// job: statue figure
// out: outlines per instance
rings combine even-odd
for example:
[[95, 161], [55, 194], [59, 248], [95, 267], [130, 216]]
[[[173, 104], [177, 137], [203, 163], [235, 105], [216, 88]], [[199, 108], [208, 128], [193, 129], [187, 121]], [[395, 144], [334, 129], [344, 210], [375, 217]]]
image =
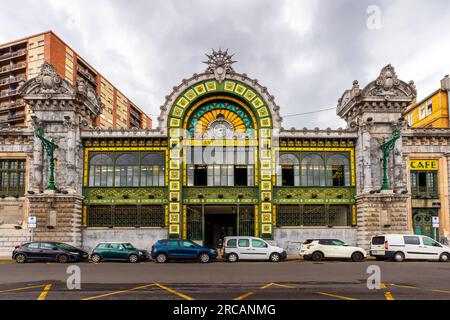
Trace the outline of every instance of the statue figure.
[[381, 147], [381, 148], [383, 152], [383, 157], [382, 161], [383, 165], [383, 182], [381, 190], [390, 190], [389, 180], [388, 175], [388, 161], [390, 154], [394, 148], [397, 141], [401, 136], [401, 134], [399, 130], [395, 130], [393, 133], [393, 138], [390, 140], [385, 142]]
[[35, 133], [36, 137], [41, 140], [43, 149], [46, 150], [49, 157], [50, 165], [50, 172], [49, 183], [47, 189], [48, 190], [52, 190], [52, 191], [56, 190], [55, 181], [54, 171], [55, 169], [55, 163], [54, 152], [57, 147], [58, 149], [58, 146], [50, 140], [46, 139], [44, 136], [44, 132], [43, 128], [36, 128]]

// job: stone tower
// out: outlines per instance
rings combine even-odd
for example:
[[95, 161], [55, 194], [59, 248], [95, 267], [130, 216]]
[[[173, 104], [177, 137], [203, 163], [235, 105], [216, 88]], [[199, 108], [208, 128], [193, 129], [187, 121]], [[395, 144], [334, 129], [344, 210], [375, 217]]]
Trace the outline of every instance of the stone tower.
[[[408, 232], [408, 214], [407, 203], [410, 197], [407, 193], [406, 178], [407, 169], [403, 159], [401, 138], [396, 141], [392, 140], [394, 132], [402, 132], [407, 126], [403, 113], [416, 97], [417, 93], [413, 82], [406, 83], [398, 79], [394, 67], [388, 65], [382, 69], [378, 78], [363, 89], [359, 87], [358, 81], [354, 81], [352, 89], [346, 91], [338, 102], [337, 114], [346, 121], [349, 128], [358, 129], [358, 140], [356, 148], [358, 225], [358, 244], [364, 247], [368, 247], [372, 236], [381, 233], [403, 233]], [[391, 139], [393, 148], [387, 160], [387, 172], [389, 188], [383, 188], [383, 153], [382, 146]]]
[[[92, 126], [94, 120], [100, 113], [102, 106], [94, 90], [81, 80], [75, 89], [70, 83], [60, 78], [52, 65], [45, 63], [42, 67], [39, 75], [21, 86], [20, 93], [31, 109], [33, 115], [31, 123], [33, 130], [39, 129], [48, 141], [57, 146], [52, 155], [44, 148], [41, 140], [35, 137], [30, 172], [30, 189], [27, 195], [29, 202], [29, 216], [37, 216], [37, 227], [34, 233], [34, 240], [59, 241], [81, 246], [82, 210], [82, 203], [83, 155], [79, 147], [82, 143], [81, 138], [81, 130]], [[49, 184], [51, 156], [54, 157], [55, 189], [49, 188]]]

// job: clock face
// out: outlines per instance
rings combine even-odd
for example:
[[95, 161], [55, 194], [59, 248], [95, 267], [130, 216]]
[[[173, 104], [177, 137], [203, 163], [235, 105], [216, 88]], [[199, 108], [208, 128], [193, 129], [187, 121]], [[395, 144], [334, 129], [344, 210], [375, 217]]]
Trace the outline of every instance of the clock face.
[[227, 126], [223, 124], [218, 124], [213, 128], [215, 136], [222, 137], [226, 136], [226, 134], [228, 130]]
[[226, 137], [228, 133], [232, 131], [232, 126], [228, 121], [219, 118], [219, 119], [214, 121], [209, 127], [209, 131], [214, 137], [218, 137], [222, 138]]

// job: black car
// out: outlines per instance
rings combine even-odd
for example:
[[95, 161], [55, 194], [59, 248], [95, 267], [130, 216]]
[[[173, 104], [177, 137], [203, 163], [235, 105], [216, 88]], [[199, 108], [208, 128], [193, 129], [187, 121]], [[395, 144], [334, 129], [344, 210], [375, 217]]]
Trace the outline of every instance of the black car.
[[88, 259], [88, 253], [80, 249], [64, 243], [54, 242], [31, 242], [16, 247], [11, 257], [18, 263], [24, 263], [32, 261], [55, 262], [63, 263], [74, 262], [79, 262]]

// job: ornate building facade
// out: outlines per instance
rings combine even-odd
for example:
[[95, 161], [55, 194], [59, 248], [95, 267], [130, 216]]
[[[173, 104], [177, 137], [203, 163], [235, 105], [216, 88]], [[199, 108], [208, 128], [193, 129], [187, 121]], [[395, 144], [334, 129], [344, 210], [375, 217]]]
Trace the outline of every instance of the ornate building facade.
[[[446, 129], [411, 129], [402, 114], [416, 97], [414, 84], [399, 80], [392, 65], [386, 66], [375, 81], [360, 89], [357, 80], [338, 102], [337, 114], [348, 122], [347, 128], [335, 130], [283, 129], [280, 109], [268, 89], [255, 80], [234, 70], [234, 62], [228, 52], [219, 50], [208, 56], [206, 71], [184, 80], [166, 97], [156, 129], [134, 130], [103, 130], [92, 125], [103, 106], [91, 89], [82, 82], [76, 88], [59, 77], [51, 65], [45, 63], [39, 76], [23, 85], [19, 92], [35, 113], [30, 129], [0, 129], [1, 192], [0, 205], [0, 247], [7, 256], [13, 245], [31, 239], [63, 241], [90, 249], [101, 241], [127, 241], [148, 248], [160, 238], [188, 238], [214, 247], [226, 235], [247, 235], [263, 237], [293, 251], [307, 238], [338, 238], [367, 248], [371, 236], [381, 233], [422, 233], [437, 237], [449, 237], [448, 186], [448, 163], [450, 130]], [[439, 198], [417, 198], [422, 176], [414, 167], [417, 163], [433, 165], [443, 174], [433, 181], [439, 186]], [[429, 230], [428, 220], [440, 216], [440, 228]], [[37, 227], [31, 231], [26, 223], [29, 216], [37, 217]], [[435, 211], [420, 211], [420, 215], [412, 209], [431, 206]]]

